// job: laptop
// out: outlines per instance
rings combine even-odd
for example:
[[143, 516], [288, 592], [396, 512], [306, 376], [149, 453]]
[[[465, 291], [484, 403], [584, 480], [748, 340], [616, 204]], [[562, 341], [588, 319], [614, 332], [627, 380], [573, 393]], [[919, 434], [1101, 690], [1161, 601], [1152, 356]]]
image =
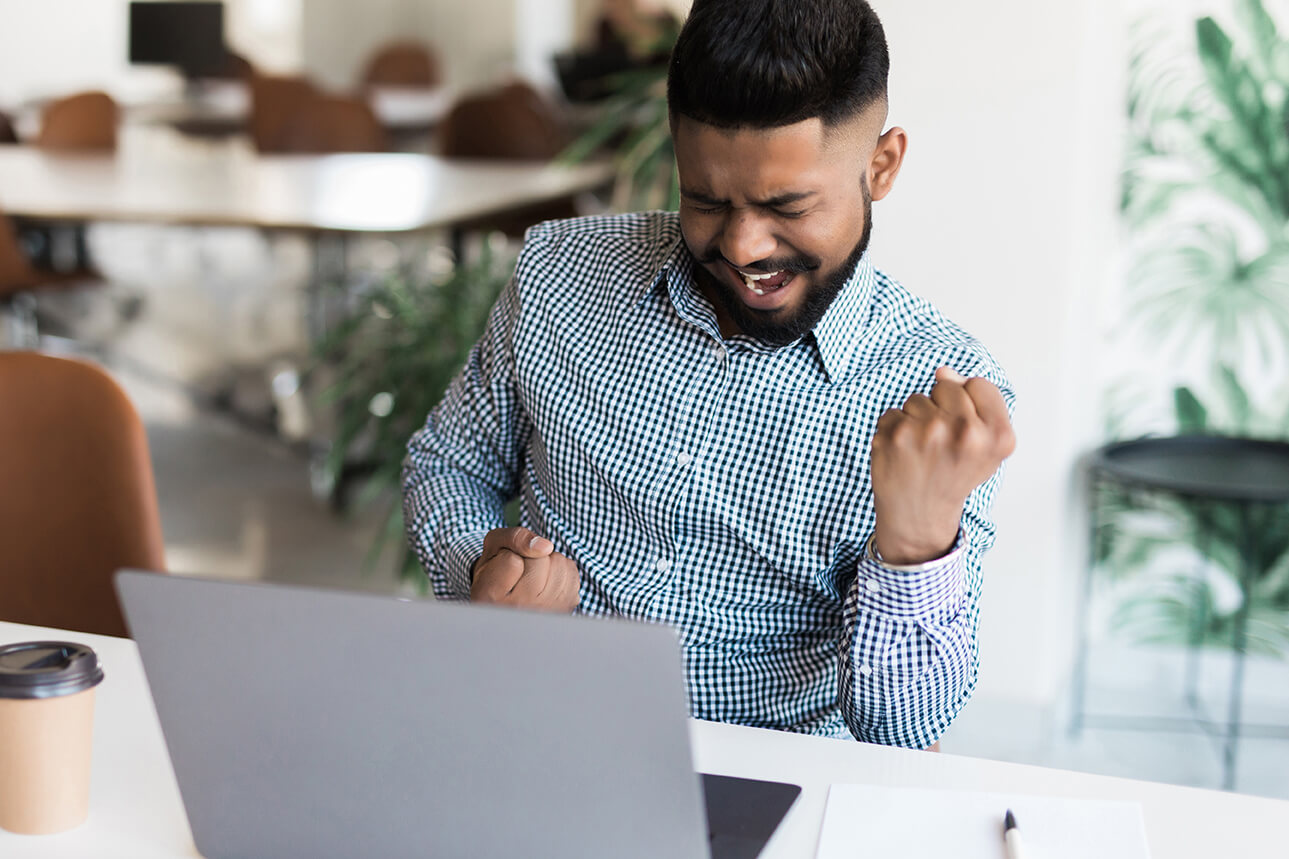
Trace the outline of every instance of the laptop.
[[129, 627], [138, 646], [198, 850], [208, 859], [256, 857], [648, 857], [751, 859], [759, 854], [801, 790], [795, 785], [698, 775], [692, 766], [678, 638], [668, 627], [338, 591], [122, 571], [115, 581]]

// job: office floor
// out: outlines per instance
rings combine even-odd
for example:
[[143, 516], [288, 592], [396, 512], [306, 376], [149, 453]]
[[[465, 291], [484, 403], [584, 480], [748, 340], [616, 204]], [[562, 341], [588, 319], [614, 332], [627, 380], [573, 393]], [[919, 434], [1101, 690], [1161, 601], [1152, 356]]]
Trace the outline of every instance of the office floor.
[[[73, 324], [107, 345], [113, 368], [144, 416], [154, 460], [169, 562], [175, 572], [339, 586], [391, 592], [401, 588], [390, 556], [365, 569], [364, 560], [380, 522], [378, 509], [340, 517], [312, 494], [307, 454], [221, 412], [194, 403], [216, 390], [234, 398], [249, 414], [269, 409], [272, 370], [298, 354], [304, 337], [298, 321], [309, 251], [298, 242], [269, 242], [247, 231], [182, 231], [120, 226], [91, 236], [98, 262], [117, 281], [110, 293], [72, 308]], [[1202, 734], [1089, 728], [1072, 737], [1065, 729], [1067, 712], [1038, 712], [980, 698], [970, 704], [943, 742], [947, 752], [1203, 787], [1220, 786], [1220, 756], [1214, 742]], [[1182, 656], [1174, 651], [1102, 643], [1092, 653], [1088, 703], [1093, 712], [1182, 716]], [[1289, 798], [1289, 740], [1245, 739], [1239, 744], [1238, 791]], [[1289, 726], [1289, 663], [1254, 658], [1247, 669], [1245, 706], [1248, 721]], [[1223, 711], [1228, 664], [1219, 654], [1205, 658], [1201, 696], [1211, 711]], [[119, 306], [137, 299], [142, 312], [131, 322], [119, 323]], [[378, 245], [366, 250], [378, 255], [389, 250]]]

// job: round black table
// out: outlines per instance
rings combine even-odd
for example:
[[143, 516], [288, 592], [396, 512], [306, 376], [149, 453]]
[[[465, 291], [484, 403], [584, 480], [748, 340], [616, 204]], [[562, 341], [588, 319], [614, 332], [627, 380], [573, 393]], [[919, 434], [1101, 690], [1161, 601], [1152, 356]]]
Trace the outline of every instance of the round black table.
[[[1236, 534], [1241, 567], [1239, 579], [1242, 601], [1233, 620], [1231, 647], [1234, 660], [1225, 721], [1221, 724], [1201, 716], [1198, 698], [1198, 643], [1207, 620], [1204, 601], [1198, 599], [1191, 634], [1186, 694], [1194, 716], [1188, 724], [1206, 731], [1222, 741], [1223, 789], [1234, 788], [1237, 745], [1242, 731], [1250, 727], [1240, 722], [1248, 621], [1256, 580], [1276, 558], [1265, 557], [1257, 539], [1258, 513], [1270, 510], [1289, 518], [1289, 442], [1217, 436], [1185, 436], [1117, 442], [1095, 450], [1088, 460], [1091, 541], [1093, 546], [1085, 582], [1078, 656], [1074, 678], [1072, 731], [1077, 732], [1086, 721], [1113, 728], [1133, 727], [1144, 724], [1175, 729], [1174, 720], [1090, 716], [1083, 710], [1087, 668], [1087, 608], [1091, 594], [1091, 569], [1096, 560], [1095, 547], [1102, 524], [1098, 516], [1098, 491], [1107, 486], [1147, 493], [1163, 493], [1198, 505], [1225, 505], [1236, 511]], [[1258, 726], [1259, 736], [1289, 737], [1287, 728]], [[1200, 532], [1198, 550], [1208, 555], [1208, 537]]]

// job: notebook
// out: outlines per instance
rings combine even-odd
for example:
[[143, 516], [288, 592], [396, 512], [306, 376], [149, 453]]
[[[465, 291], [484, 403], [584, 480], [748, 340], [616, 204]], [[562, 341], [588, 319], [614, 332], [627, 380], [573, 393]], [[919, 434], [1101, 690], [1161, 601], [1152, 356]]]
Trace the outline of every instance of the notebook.
[[1029, 859], [1150, 859], [1140, 804], [1133, 802], [1059, 798], [1013, 794], [897, 788], [858, 784], [831, 785], [816, 859], [853, 859], [857, 857], [900, 857], [904, 859], [1004, 859], [1003, 822], [1007, 809], [1013, 811]]

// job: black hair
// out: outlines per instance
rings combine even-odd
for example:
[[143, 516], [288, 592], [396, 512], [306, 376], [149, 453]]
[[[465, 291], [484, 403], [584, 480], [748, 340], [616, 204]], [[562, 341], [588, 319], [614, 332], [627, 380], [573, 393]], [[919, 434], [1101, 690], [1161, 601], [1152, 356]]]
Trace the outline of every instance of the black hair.
[[718, 127], [772, 128], [818, 117], [831, 128], [886, 98], [889, 58], [883, 29], [875, 12], [865, 0], [696, 0], [674, 47], [668, 71], [667, 94], [670, 113]]

